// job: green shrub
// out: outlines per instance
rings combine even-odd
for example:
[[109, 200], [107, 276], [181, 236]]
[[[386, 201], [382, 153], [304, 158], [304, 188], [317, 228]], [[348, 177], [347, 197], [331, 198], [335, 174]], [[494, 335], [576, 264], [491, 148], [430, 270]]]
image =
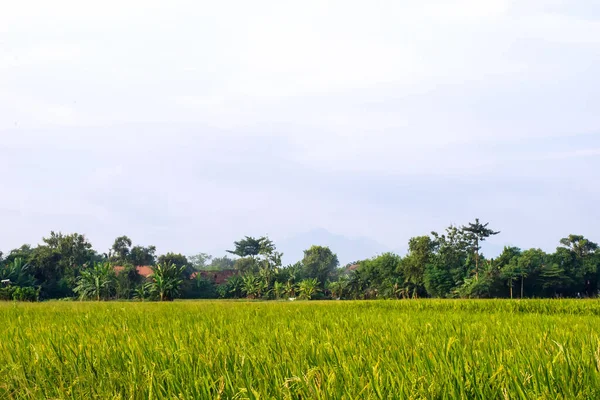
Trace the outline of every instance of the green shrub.
[[12, 287], [0, 287], [0, 301], [7, 301], [12, 300], [12, 294], [13, 290]]
[[0, 288], [0, 300], [5, 301], [27, 301], [31, 302], [38, 301], [39, 297], [40, 289], [38, 288], [28, 286], [24, 287], [14, 286], [9, 286], [7, 287]]
[[27, 301], [31, 302], [38, 301], [39, 297], [39, 288], [29, 287], [15, 287], [12, 296], [13, 300], [20, 301]]

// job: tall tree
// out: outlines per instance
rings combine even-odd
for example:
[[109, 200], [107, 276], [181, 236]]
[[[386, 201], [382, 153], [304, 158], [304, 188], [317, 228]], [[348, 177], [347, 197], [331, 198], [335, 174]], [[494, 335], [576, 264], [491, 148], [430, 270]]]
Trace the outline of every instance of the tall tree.
[[33, 253], [33, 249], [30, 244], [25, 244], [20, 247], [12, 250], [8, 253], [4, 259], [4, 263], [12, 263], [15, 259], [20, 258], [27, 262], [29, 261]]
[[537, 276], [545, 262], [547, 255], [540, 249], [530, 249], [522, 252], [522, 253], [518, 259], [517, 266], [517, 273], [521, 282], [521, 298], [525, 296], [524, 289], [525, 278]]
[[402, 285], [405, 281], [402, 272], [402, 260], [400, 256], [392, 253], [385, 253], [370, 259], [359, 262], [357, 272], [361, 275], [365, 291], [369, 292], [369, 297], [394, 297], [393, 291], [395, 285]]
[[245, 238], [239, 241], [234, 242], [235, 250], [227, 250], [227, 252], [238, 256], [241, 258], [248, 257], [255, 258], [261, 251], [265, 237], [257, 238], [245, 236]]
[[255, 258], [249, 257], [238, 258], [234, 263], [234, 269], [238, 271], [239, 274], [254, 273], [258, 272], [258, 268]]
[[501, 254], [495, 261], [496, 266], [500, 271], [500, 277], [507, 282], [507, 286], [509, 287], [509, 293], [511, 300], [513, 297], [513, 293], [514, 283], [519, 277], [518, 259], [521, 254], [521, 250], [516, 247], [510, 247], [506, 246]]
[[543, 265], [540, 270], [539, 277], [544, 296], [553, 296], [562, 295], [561, 290], [562, 292], [563, 287], [568, 286], [567, 282], [568, 282], [570, 278], [566, 276], [564, 268], [556, 263]]
[[[566, 238], [561, 239], [560, 244], [564, 247], [558, 247], [554, 257], [559, 265], [564, 271], [565, 275], [569, 277], [571, 281], [571, 291], [573, 295], [583, 292], [589, 296], [597, 290], [598, 280], [598, 270], [600, 266], [598, 262], [598, 257], [600, 253], [598, 244], [591, 241], [581, 235], [575, 235], [571, 234]], [[570, 254], [565, 254], [566, 250]]]
[[77, 233], [66, 235], [59, 233], [51, 232], [50, 236], [42, 239], [44, 244], [40, 245], [33, 249], [27, 261], [31, 266], [34, 277], [41, 286], [41, 298], [51, 298], [71, 296], [76, 279], [82, 266], [91, 264], [100, 261], [100, 257], [93, 249], [91, 244], [84, 236]]
[[276, 247], [272, 240], [265, 236], [257, 238], [246, 236], [244, 239], [234, 242], [235, 250], [227, 250], [228, 253], [234, 254], [240, 257], [234, 264], [235, 268], [242, 273], [250, 272], [257, 273], [262, 269], [269, 269], [272, 273], [276, 269], [281, 266], [281, 261], [282, 253], [276, 251]]
[[187, 257], [193, 269], [198, 271], [201, 270], [207, 269], [213, 257], [210, 255], [206, 253], [198, 253], [198, 254]]
[[146, 247], [137, 245], [132, 247], [129, 254], [126, 258], [127, 262], [135, 266], [150, 266], [156, 263], [156, 246], [150, 246]]
[[276, 252], [276, 247], [272, 240], [267, 237], [263, 237], [261, 240], [261, 247], [259, 253], [259, 270], [262, 276], [267, 277], [269, 280], [273, 277], [282, 264], [281, 259], [283, 254], [277, 251]]
[[339, 263], [337, 256], [328, 247], [320, 246], [313, 246], [304, 251], [304, 257], [302, 262], [306, 278], [312, 279], [317, 279], [321, 288], [324, 288], [327, 280], [335, 271]]
[[173, 264], [177, 268], [182, 269], [185, 277], [189, 278], [194, 271], [186, 256], [178, 253], [173, 253], [169, 252], [168, 254], [162, 255], [158, 257], [158, 263], [164, 266]]
[[560, 239], [560, 244], [565, 247], [574, 252], [577, 256], [581, 258], [586, 256], [598, 250], [598, 244], [590, 241], [581, 235], [575, 235], [571, 234], [566, 238]]
[[76, 233], [65, 235], [60, 232], [56, 233], [52, 231], [49, 237], [43, 238], [43, 242], [51, 249], [59, 253], [61, 257], [61, 266], [64, 268], [70, 268], [92, 262], [98, 257], [91, 244], [84, 235]]
[[230, 269], [234, 268], [235, 260], [226, 256], [222, 256], [224, 257], [218, 257], [212, 258], [211, 262], [210, 262], [209, 266], [211, 269], [224, 270]]
[[468, 277], [470, 246], [470, 241], [465, 232], [454, 225], [447, 227], [444, 234], [439, 234], [435, 232], [431, 232], [432, 238], [433, 254], [430, 260], [430, 264], [425, 268], [424, 279], [425, 287], [429, 295], [435, 297], [451, 297], [464, 282]]
[[471, 239], [472, 245], [472, 250], [475, 256], [475, 277], [477, 281], [479, 274], [479, 260], [480, 256], [479, 253], [481, 248], [480, 243], [484, 241], [489, 237], [500, 233], [500, 231], [494, 231], [488, 228], [489, 223], [482, 224], [477, 217], [474, 223], [469, 223], [468, 225], [461, 228], [463, 231], [467, 233], [467, 237]]
[[131, 239], [127, 236], [121, 236], [116, 238], [112, 246], [110, 254], [111, 261], [115, 263], [122, 264], [126, 263], [131, 250], [132, 243]]
[[409, 240], [409, 250], [407, 255], [402, 261], [401, 268], [406, 282], [413, 286], [413, 291], [416, 295], [424, 286], [424, 276], [426, 267], [430, 263], [433, 256], [434, 244], [432, 240], [429, 236], [420, 236], [418, 237], [414, 237]]
[[123, 266], [123, 269], [116, 273], [116, 277], [114, 285], [115, 289], [115, 295], [116, 299], [129, 298], [134, 294], [136, 290], [140, 285], [144, 283], [144, 278], [139, 273], [136, 267], [132, 264], [127, 264]]

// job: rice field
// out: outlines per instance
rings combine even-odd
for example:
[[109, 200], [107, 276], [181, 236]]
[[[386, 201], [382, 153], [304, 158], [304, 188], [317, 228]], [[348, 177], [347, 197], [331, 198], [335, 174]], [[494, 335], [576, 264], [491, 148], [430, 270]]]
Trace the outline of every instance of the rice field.
[[441, 399], [600, 399], [600, 303], [593, 300], [464, 300], [413, 300], [407, 301], [253, 302], [213, 301], [158, 303], [139, 303], [51, 302], [36, 304], [0, 303], [0, 399], [87, 399], [91, 398], [114, 399]]

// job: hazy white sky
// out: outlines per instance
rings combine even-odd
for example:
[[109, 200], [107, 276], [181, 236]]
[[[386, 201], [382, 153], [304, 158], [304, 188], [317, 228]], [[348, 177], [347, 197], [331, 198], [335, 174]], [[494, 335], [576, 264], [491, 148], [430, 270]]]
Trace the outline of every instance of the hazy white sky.
[[268, 234], [279, 241], [319, 227], [350, 237], [364, 236], [382, 244], [382, 248], [402, 249], [410, 237], [479, 217], [503, 232], [493, 243], [553, 249], [563, 235], [580, 232], [600, 242], [598, 172], [600, 164], [600, 2], [571, 0], [276, 1], [65, 1], [0, 0], [0, 222], [0, 250], [6, 251], [25, 242], [35, 243], [51, 230], [84, 232], [102, 250], [118, 235], [128, 233], [137, 244], [156, 244], [160, 250], [221, 252], [243, 234]]

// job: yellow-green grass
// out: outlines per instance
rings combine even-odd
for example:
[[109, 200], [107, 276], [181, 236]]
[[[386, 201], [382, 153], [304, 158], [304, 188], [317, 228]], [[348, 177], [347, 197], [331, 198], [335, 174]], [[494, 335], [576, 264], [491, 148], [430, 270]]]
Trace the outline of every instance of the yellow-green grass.
[[163, 398], [210, 399], [214, 398], [299, 399], [416, 398], [515, 399], [600, 398], [600, 303], [592, 300], [497, 300], [490, 301], [413, 300], [409, 301], [319, 302], [237, 302], [215, 301], [160, 303], [85, 303], [51, 302], [36, 304], [0, 303], [0, 398], [144, 399]]

